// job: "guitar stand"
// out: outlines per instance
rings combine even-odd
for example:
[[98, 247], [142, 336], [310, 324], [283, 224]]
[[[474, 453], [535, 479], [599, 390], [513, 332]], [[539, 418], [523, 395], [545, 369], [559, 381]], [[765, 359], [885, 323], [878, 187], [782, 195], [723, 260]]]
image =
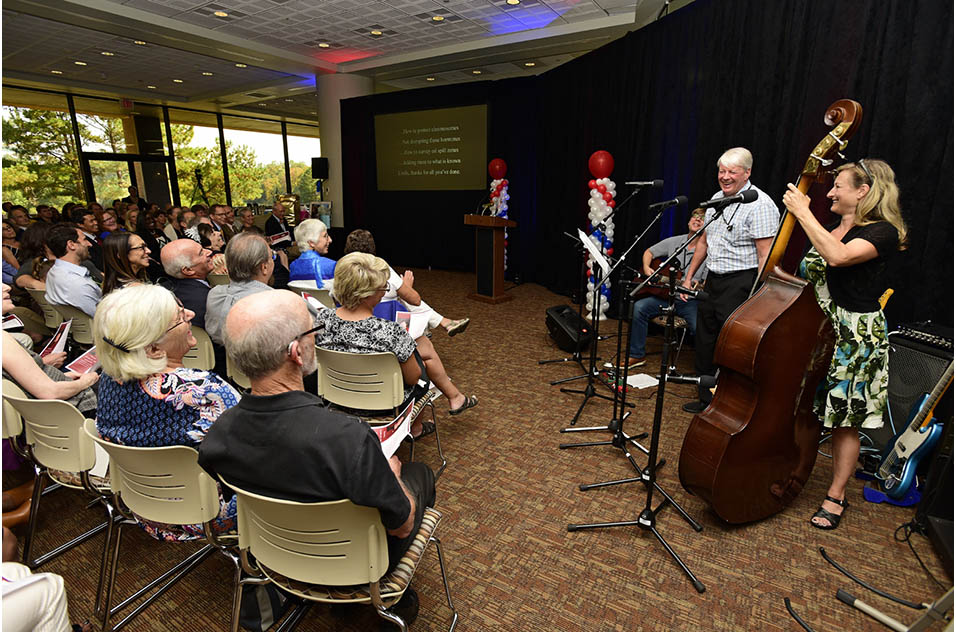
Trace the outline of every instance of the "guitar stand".
[[[704, 529], [656, 482], [656, 471], [666, 463], [663, 459], [657, 461], [667, 372], [671, 349], [675, 345], [674, 324], [676, 285], [676, 275], [672, 269], [670, 276], [669, 305], [661, 310], [666, 315], [665, 342], [662, 353], [655, 411], [651, 435], [651, 448], [646, 450], [632, 437], [623, 432], [623, 423], [628, 415], [624, 411], [626, 396], [627, 366], [629, 362], [629, 347], [625, 353], [623, 380], [624, 387], [621, 392], [621, 419], [616, 419], [617, 403], [615, 400], [615, 417], [606, 428], [601, 427], [561, 430], [567, 432], [594, 430], [607, 430], [614, 434], [610, 441], [574, 444], [562, 444], [560, 448], [581, 447], [593, 445], [612, 445], [622, 450], [629, 463], [639, 473], [638, 477], [579, 486], [582, 491], [637, 481], [643, 483], [646, 493], [645, 506], [636, 520], [583, 524], [569, 524], [567, 528], [570, 532], [588, 529], [636, 526], [644, 531], [650, 531], [678, 565], [700, 594], [706, 589], [657, 529], [657, 515], [668, 506], [673, 506], [697, 533]], [[635, 445], [648, 455], [648, 466], [641, 468], [630, 453], [629, 445]], [[652, 507], [655, 490], [662, 495], [663, 499], [656, 507]], [[620, 358], [621, 338], [618, 340], [618, 358]], [[660, 269], [673, 264], [669, 259]], [[621, 300], [624, 304], [624, 293], [622, 288]], [[639, 437], [647, 437], [646, 432]]]

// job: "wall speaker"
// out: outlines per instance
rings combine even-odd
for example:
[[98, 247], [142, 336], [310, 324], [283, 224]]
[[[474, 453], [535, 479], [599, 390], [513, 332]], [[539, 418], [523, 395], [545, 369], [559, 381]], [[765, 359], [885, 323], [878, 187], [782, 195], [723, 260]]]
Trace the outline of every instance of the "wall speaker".
[[568, 352], [581, 351], [590, 345], [592, 336], [589, 324], [578, 314], [577, 310], [567, 305], [559, 305], [546, 309], [546, 325], [550, 335], [561, 349]]
[[[891, 440], [907, 423], [913, 405], [919, 397], [932, 391], [953, 359], [953, 330], [929, 322], [905, 325], [888, 335], [889, 349], [888, 406], [884, 418], [884, 426], [879, 429], [865, 429], [860, 432], [868, 438], [870, 444], [881, 452]], [[868, 444], [864, 438], [864, 448]]]
[[327, 157], [312, 157], [312, 178], [322, 180], [328, 179], [329, 171], [329, 163]]

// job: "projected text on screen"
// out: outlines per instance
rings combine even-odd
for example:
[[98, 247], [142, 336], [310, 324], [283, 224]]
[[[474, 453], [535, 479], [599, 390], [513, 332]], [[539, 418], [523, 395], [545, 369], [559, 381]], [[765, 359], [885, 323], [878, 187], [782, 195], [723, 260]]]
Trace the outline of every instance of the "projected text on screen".
[[376, 159], [378, 188], [382, 190], [457, 190], [480, 189], [485, 187], [486, 131], [486, 105], [470, 106], [379, 115], [375, 116]]

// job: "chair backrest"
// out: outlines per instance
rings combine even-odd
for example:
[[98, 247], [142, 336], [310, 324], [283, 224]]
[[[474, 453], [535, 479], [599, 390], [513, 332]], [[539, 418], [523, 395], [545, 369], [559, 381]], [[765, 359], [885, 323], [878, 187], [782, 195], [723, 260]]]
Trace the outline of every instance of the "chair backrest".
[[113, 492], [119, 494], [123, 502], [133, 513], [147, 520], [176, 525], [204, 523], [215, 518], [220, 510], [218, 489], [215, 481], [198, 466], [198, 451], [188, 446], [136, 447], [120, 445], [100, 438], [93, 420], [85, 420], [84, 435], [109, 453], [110, 486]]
[[[21, 414], [4, 398], [2, 404], [2, 423], [3, 439], [19, 436], [23, 430]], [[19, 386], [7, 379], [2, 379], [2, 391], [3, 395], [9, 395], [23, 399], [27, 399], [26, 395]]]
[[55, 330], [64, 320], [61, 314], [53, 308], [53, 306], [45, 299], [45, 290], [29, 288], [28, 292], [41, 309], [44, 317], [45, 325], [49, 328]]
[[330, 309], [335, 309], [335, 304], [331, 297], [328, 289], [323, 288], [319, 288], [314, 280], [299, 280], [295, 281], [290, 281], [287, 285], [288, 289], [301, 295], [306, 292], [317, 299], [322, 305]]
[[191, 326], [193, 336], [194, 336], [198, 343], [186, 353], [183, 358], [184, 367], [205, 370], [209, 371], [213, 369], [215, 365], [215, 354], [211, 339], [204, 329], [196, 325]]
[[242, 389], [251, 389], [251, 382], [247, 376], [233, 363], [227, 351], [226, 358], [226, 369], [227, 377]]
[[208, 274], [206, 280], [208, 284], [212, 287], [220, 285], [228, 285], [230, 282], [229, 276], [226, 274]]
[[27, 443], [31, 448], [33, 459], [41, 465], [50, 469], [63, 470], [71, 472], [82, 472], [91, 469], [95, 462], [95, 450], [93, 444], [83, 431], [84, 416], [72, 405], [62, 400], [36, 400], [9, 394], [4, 385], [3, 399], [11, 405], [21, 415]]
[[313, 503], [302, 503], [271, 498], [246, 491], [223, 479], [224, 483], [237, 493], [239, 547], [250, 551], [260, 563], [272, 571], [303, 582], [339, 586], [366, 584], [379, 580], [388, 568], [388, 552], [386, 534], [378, 509], [354, 504], [348, 500]]
[[76, 342], [82, 345], [94, 346], [94, 341], [92, 331], [92, 318], [77, 308], [69, 305], [51, 304], [55, 310], [61, 314], [64, 320], [72, 320], [70, 327], [70, 336]]
[[333, 351], [316, 347], [318, 395], [335, 404], [350, 408], [373, 410], [382, 410], [393, 409], [401, 404], [404, 399], [404, 382], [400, 366], [395, 355], [389, 352], [363, 354]]

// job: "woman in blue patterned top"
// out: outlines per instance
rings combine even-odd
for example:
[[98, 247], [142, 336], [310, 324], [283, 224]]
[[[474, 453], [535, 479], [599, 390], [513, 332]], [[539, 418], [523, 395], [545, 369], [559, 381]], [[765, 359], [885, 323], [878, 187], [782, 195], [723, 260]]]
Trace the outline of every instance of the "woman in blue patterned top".
[[[96, 429], [104, 439], [129, 446], [150, 447], [181, 445], [197, 448], [211, 426], [224, 411], [238, 403], [239, 396], [233, 388], [214, 373], [183, 367], [183, 356], [196, 342], [191, 332], [190, 322], [194, 314], [183, 307], [171, 292], [159, 286], [133, 285], [112, 292], [101, 301], [94, 317], [93, 330], [97, 355], [104, 371], [104, 378], [100, 382]], [[158, 539], [183, 540], [203, 537], [202, 525], [166, 525], [140, 520], [145, 530]], [[236, 502], [234, 497], [221, 502], [221, 510], [214, 526], [214, 531], [223, 532], [235, 529]]]

